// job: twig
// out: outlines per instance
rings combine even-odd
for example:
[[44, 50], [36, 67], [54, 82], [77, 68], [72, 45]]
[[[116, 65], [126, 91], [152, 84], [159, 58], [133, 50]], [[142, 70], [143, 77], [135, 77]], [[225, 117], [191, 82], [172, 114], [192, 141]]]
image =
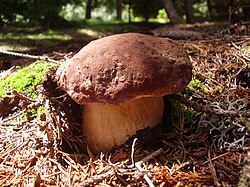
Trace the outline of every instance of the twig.
[[154, 187], [154, 184], [153, 183], [146, 173], [143, 169], [140, 164], [140, 162], [136, 162], [135, 165], [136, 168], [142, 173], [144, 178], [150, 187]]
[[209, 102], [213, 102], [214, 100], [210, 97], [199, 91], [191, 86], [187, 86], [187, 87], [190, 91], [195, 93], [196, 94], [200, 96], [200, 97], [197, 98], [202, 98], [208, 100]]
[[246, 117], [250, 117], [250, 112], [246, 111], [230, 111], [221, 109], [219, 110], [212, 107], [206, 106], [200, 104], [183, 97], [181, 95], [177, 94], [174, 94], [167, 96], [171, 99], [173, 99], [178, 101], [186, 105], [187, 106], [192, 108], [197, 111], [207, 113], [218, 115], [224, 117], [236, 117], [241, 115]]
[[123, 179], [120, 175], [116, 174], [115, 176], [126, 186], [130, 185], [128, 184], [129, 183], [124, 180], [126, 179]]
[[240, 50], [240, 47], [238, 46], [233, 42], [230, 43], [234, 46], [232, 47], [237, 48], [235, 49]]
[[15, 118], [21, 115], [27, 111], [27, 110], [34, 109], [42, 105], [41, 101], [38, 101], [23, 94], [19, 92], [15, 89], [12, 92], [12, 94], [18, 97], [23, 100], [30, 102], [32, 102], [29, 105], [25, 106], [26, 107], [22, 110], [2, 120], [0, 120], [0, 124], [2, 124]]
[[177, 173], [177, 171], [181, 170], [183, 168], [192, 164], [194, 163], [192, 162], [194, 161], [190, 160], [186, 162], [185, 162], [180, 165], [179, 166], [177, 169], [174, 169], [170, 171], [171, 176], [172, 175]]
[[90, 177], [92, 178], [87, 179], [80, 184], [75, 185], [75, 186], [79, 186], [83, 187], [87, 186], [85, 187], [92, 186], [94, 184], [99, 182], [105, 179], [111, 178], [111, 177], [115, 175], [115, 172], [107, 172], [109, 173], [102, 174], [95, 176]]
[[225, 156], [231, 152], [227, 152], [225, 153], [224, 153], [220, 155], [213, 158], [204, 162], [200, 164], [203, 165], [209, 163], [211, 159], [211, 161], [213, 161], [220, 158]]
[[22, 53], [18, 53], [5, 50], [0, 48], [0, 53], [7, 54], [7, 55], [11, 55], [25, 58], [29, 58], [38, 60], [42, 60], [47, 61], [53, 63], [60, 64], [60, 62], [56, 60], [54, 60], [46, 56], [39, 56], [27, 54]]
[[12, 94], [18, 97], [23, 100], [26, 100], [32, 102], [38, 102], [36, 100], [27, 96], [23, 94], [22, 94], [15, 89], [13, 89], [12, 92]]
[[220, 186], [217, 175], [216, 176], [216, 171], [212, 162], [210, 153], [211, 151], [209, 148], [208, 154], [209, 168], [213, 177], [214, 185], [216, 186]]
[[161, 148], [157, 150], [151, 154], [144, 158], [142, 160], [135, 163], [135, 167], [142, 173], [144, 174], [143, 176], [146, 181], [150, 187], [154, 187], [154, 184], [153, 183], [145, 172], [141, 166], [141, 164], [147, 162], [157, 156], [164, 151], [163, 150], [162, 148]]
[[11, 120], [21, 115], [27, 111], [27, 110], [34, 109], [42, 105], [43, 104], [39, 101], [32, 103], [27, 106], [26, 107], [26, 108], [19, 112], [4, 119], [0, 121], [0, 124], [6, 123], [6, 122]]
[[147, 162], [157, 156], [163, 152], [163, 148], [159, 148], [159, 149], [155, 151], [146, 157], [141, 160], [142, 161], [140, 161], [136, 163], [141, 163], [139, 164]]
[[[124, 168], [118, 168], [115, 167], [116, 170], [117, 168], [117, 173], [116, 171], [109, 172], [104, 174], [96, 175], [98, 176], [93, 176], [87, 179], [81, 183], [76, 185], [77, 186], [81, 186], [81, 187], [94, 185], [94, 184], [99, 182], [105, 179], [106, 179], [110, 178], [118, 173], [122, 174], [125, 173], [121, 171], [125, 171]], [[145, 173], [141, 167], [140, 164], [147, 162], [157, 156], [163, 152], [163, 150], [164, 149], [160, 148], [140, 161], [135, 163], [136, 168], [142, 173]], [[152, 184], [154, 186], [152, 182], [148, 177], [144, 175], [145, 180], [147, 181], [149, 185]], [[128, 168], [131, 169], [131, 167], [134, 167], [134, 165], [129, 165]]]
[[132, 145], [131, 158], [132, 164], [134, 168], [135, 166], [134, 157], [135, 147], [135, 146], [137, 139], [136, 137], [133, 141]]
[[13, 152], [17, 150], [18, 149], [20, 149], [29, 143], [30, 139], [26, 140], [28, 141], [22, 142], [22, 144], [17, 145], [17, 146], [10, 150], [6, 152], [2, 155], [0, 155], [1, 157], [0, 158], [3, 159], [8, 157], [6, 156]]

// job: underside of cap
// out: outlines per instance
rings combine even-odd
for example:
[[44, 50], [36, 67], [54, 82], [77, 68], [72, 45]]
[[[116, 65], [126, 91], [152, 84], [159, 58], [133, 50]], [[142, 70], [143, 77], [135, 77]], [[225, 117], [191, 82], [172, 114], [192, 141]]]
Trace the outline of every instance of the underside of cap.
[[139, 97], [156, 96], [166, 95], [177, 92], [183, 88], [190, 82], [192, 75], [192, 65], [187, 55], [184, 50], [170, 39], [135, 33], [127, 33], [109, 36], [91, 42], [80, 50], [75, 56], [61, 64], [57, 71], [56, 76], [58, 86], [67, 92], [78, 104], [95, 103], [117, 104], [129, 101]]

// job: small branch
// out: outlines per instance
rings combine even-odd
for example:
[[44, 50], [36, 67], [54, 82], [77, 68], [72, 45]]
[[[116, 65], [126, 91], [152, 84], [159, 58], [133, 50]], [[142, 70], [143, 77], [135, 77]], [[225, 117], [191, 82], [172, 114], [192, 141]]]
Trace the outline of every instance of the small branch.
[[218, 184], [220, 184], [218, 180], [218, 179], [215, 168], [212, 162], [211, 157], [211, 149], [209, 149], [208, 154], [209, 168], [213, 178], [214, 185], [217, 186], [221, 186]]
[[185, 167], [189, 166], [193, 164], [193, 161], [191, 160], [188, 161], [183, 163], [176, 169], [171, 170], [170, 173], [171, 175], [175, 174], [180, 170]]
[[107, 172], [109, 173], [102, 174], [95, 176], [90, 177], [90, 178], [85, 180], [81, 183], [76, 186], [85, 187], [92, 186], [97, 183], [102, 181], [102, 180], [110, 178], [115, 175], [115, 172]]
[[37, 102], [37, 100], [33, 99], [32, 98], [25, 95], [19, 92], [15, 89], [13, 89], [12, 92], [12, 94], [18, 97], [23, 100], [30, 102]]
[[30, 103], [26, 106], [20, 111], [2, 120], [0, 120], [0, 124], [6, 123], [7, 122], [23, 114], [28, 110], [37, 108], [42, 105], [41, 101], [36, 100], [24, 95], [25, 94], [23, 94], [19, 92], [15, 89], [12, 92], [12, 94], [16, 96], [25, 101], [29, 102]]
[[134, 157], [135, 147], [135, 146], [137, 139], [136, 137], [133, 141], [131, 155], [131, 159], [133, 167], [135, 167]]
[[19, 112], [6, 118], [2, 120], [0, 120], [0, 124], [3, 124], [23, 114], [28, 110], [37, 108], [43, 104], [39, 101], [35, 102], [34, 102], [26, 106], [26, 108]]
[[[89, 186], [96, 184], [99, 182], [100, 182], [105, 179], [111, 178], [111, 177], [116, 175], [118, 173], [115, 171], [111, 171], [106, 173], [94, 176], [92, 176], [89, 178], [85, 180], [81, 183], [77, 185], [82, 187]], [[148, 176], [145, 173], [141, 167], [140, 164], [147, 162], [157, 156], [163, 152], [163, 149], [161, 148], [155, 151], [151, 154], [144, 158], [140, 161], [135, 163], [136, 169], [140, 171], [140, 172], [144, 174], [144, 177], [148, 184], [153, 187], [154, 186], [152, 182]], [[126, 171], [126, 169], [124, 170], [120, 168], [116, 168], [119, 173], [121, 174], [125, 173], [121, 171]], [[131, 169], [131, 167], [134, 167], [134, 165], [129, 165], [128, 168]]]
[[154, 184], [153, 183], [146, 173], [141, 166], [141, 164], [147, 162], [157, 156], [161, 153], [162, 153], [163, 149], [161, 148], [155, 151], [151, 154], [144, 158], [140, 161], [139, 161], [134, 164], [135, 166], [138, 170], [139, 171], [142, 173], [144, 178], [150, 187], [154, 187]]
[[182, 95], [177, 94], [173, 94], [168, 96], [171, 99], [176, 100], [186, 105], [187, 106], [192, 108], [197, 111], [206, 113], [213, 114], [224, 117], [237, 117], [241, 115], [246, 117], [250, 117], [250, 112], [246, 111], [230, 111], [221, 109], [219, 110], [209, 106], [205, 106], [190, 100], [181, 96]]
[[29, 58], [38, 60], [42, 60], [47, 61], [53, 63], [60, 64], [60, 62], [56, 60], [50, 59], [49, 57], [45, 56], [39, 56], [27, 54], [22, 53], [18, 53], [5, 50], [0, 48], [0, 53], [7, 54], [7, 55], [11, 55], [25, 58]]
[[163, 148], [160, 148], [158, 149], [146, 157], [141, 160], [142, 161], [136, 162], [141, 164], [142, 163], [143, 163], [147, 162], [155, 157], [159, 155], [163, 152]]
[[210, 162], [225, 156], [231, 152], [227, 152], [225, 153], [224, 153], [220, 155], [213, 158], [210, 158], [210, 160], [208, 160], [200, 164], [203, 165], [209, 163], [210, 163]]
[[154, 184], [153, 183], [146, 173], [143, 169], [140, 164], [140, 162], [136, 162], [138, 163], [135, 163], [135, 167], [137, 168], [140, 173], [142, 173], [144, 178], [150, 187], [154, 187]]

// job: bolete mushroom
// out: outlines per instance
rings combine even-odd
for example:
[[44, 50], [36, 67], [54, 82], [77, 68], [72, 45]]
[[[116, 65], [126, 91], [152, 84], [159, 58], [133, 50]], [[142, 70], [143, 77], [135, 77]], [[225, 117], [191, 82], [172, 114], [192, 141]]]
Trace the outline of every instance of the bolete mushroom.
[[83, 105], [82, 115], [83, 123], [82, 121], [83, 132], [89, 145], [98, 149], [104, 152], [108, 151], [115, 146], [122, 144], [131, 136], [141, 129], [154, 127], [161, 122], [164, 108], [164, 104], [162, 96], [178, 92], [190, 82], [192, 74], [192, 68], [190, 60], [184, 50], [176, 44], [170, 39], [135, 33], [127, 33], [109, 36], [91, 42], [80, 50], [75, 56], [60, 65], [56, 73], [56, 77], [59, 87], [66, 91], [78, 104]]

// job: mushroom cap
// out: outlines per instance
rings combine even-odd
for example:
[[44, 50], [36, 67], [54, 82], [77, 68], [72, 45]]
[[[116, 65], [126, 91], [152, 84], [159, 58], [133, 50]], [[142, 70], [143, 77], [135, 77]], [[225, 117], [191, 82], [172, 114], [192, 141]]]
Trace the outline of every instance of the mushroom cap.
[[127, 33], [125, 34], [119, 34], [106, 37], [92, 41], [84, 47], [75, 55], [61, 64], [56, 73], [56, 79], [59, 87], [66, 91], [78, 104], [96, 103], [117, 104], [126, 102], [140, 97], [155, 96], [162, 96], [178, 92], [190, 82], [192, 75], [192, 65], [187, 55], [183, 49], [176, 44], [171, 39], [136, 33]]

